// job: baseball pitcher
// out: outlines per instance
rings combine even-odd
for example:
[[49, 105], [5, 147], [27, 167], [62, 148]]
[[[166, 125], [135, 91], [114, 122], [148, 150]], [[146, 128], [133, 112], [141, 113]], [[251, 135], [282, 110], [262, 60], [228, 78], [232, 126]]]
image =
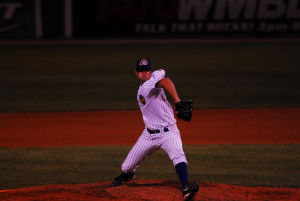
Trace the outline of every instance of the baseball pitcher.
[[187, 160], [182, 146], [182, 142], [179, 129], [177, 127], [173, 108], [167, 99], [165, 92], [168, 93], [174, 102], [176, 117], [185, 121], [191, 121], [192, 115], [192, 100], [185, 101], [180, 99], [173, 83], [166, 75], [165, 70], [161, 69], [153, 71], [152, 65], [149, 59], [142, 58], [137, 61], [135, 69], [135, 74], [140, 81], [140, 85], [137, 94], [137, 100], [142, 114], [145, 127], [137, 141], [128, 154], [121, 167], [122, 173], [112, 181], [111, 186], [118, 186], [126, 183], [135, 178], [135, 172], [140, 163], [153, 152], [159, 149], [163, 149], [174, 164], [175, 170], [179, 178], [182, 188], [183, 200], [192, 200], [199, 189], [199, 184], [189, 184], [188, 177], [188, 173]]

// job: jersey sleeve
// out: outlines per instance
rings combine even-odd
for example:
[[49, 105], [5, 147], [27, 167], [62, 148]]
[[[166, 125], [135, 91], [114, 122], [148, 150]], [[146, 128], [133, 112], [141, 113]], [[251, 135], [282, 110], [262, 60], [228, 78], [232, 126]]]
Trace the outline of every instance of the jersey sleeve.
[[159, 70], [157, 70], [153, 72], [150, 79], [143, 84], [143, 88], [150, 91], [152, 88], [156, 88], [156, 84], [163, 78], [164, 78], [166, 73], [165, 74], [165, 70], [161, 69]]
[[165, 70], [161, 69], [158, 70], [153, 72], [153, 79], [154, 85], [158, 82], [163, 78], [164, 78], [166, 74]]

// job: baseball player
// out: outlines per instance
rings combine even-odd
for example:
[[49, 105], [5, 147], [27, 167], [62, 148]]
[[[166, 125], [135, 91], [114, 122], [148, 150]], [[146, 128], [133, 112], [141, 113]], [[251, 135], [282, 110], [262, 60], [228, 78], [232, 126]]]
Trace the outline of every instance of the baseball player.
[[174, 165], [182, 187], [183, 198], [185, 201], [193, 199], [199, 188], [199, 184], [189, 184], [188, 177], [187, 159], [183, 150], [180, 132], [177, 127], [173, 109], [166, 97], [165, 92], [167, 92], [174, 101], [177, 117], [186, 121], [190, 121], [192, 116], [192, 100], [186, 101], [180, 99], [174, 85], [170, 79], [166, 76], [166, 72], [162, 69], [154, 71], [153, 70], [150, 60], [143, 58], [137, 61], [136, 66], [136, 77], [140, 80], [140, 84], [137, 95], [137, 100], [142, 114], [145, 127], [137, 141], [128, 154], [121, 167], [122, 173], [112, 181], [111, 186], [118, 186], [126, 183], [135, 178], [135, 171], [142, 161], [153, 152], [159, 149], [163, 149], [172, 161]]

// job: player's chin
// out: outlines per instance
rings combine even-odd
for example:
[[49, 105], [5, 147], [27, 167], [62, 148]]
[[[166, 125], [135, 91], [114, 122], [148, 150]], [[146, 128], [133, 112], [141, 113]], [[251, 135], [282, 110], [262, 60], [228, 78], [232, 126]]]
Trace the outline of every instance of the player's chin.
[[151, 78], [147, 76], [143, 76], [141, 79], [142, 81], [146, 81], [150, 79]]

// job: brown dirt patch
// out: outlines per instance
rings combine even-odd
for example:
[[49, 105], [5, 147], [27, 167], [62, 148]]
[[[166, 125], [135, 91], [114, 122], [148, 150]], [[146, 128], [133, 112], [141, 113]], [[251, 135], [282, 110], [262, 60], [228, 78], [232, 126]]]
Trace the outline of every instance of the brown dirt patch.
[[[43, 186], [26, 188], [4, 191], [0, 191], [0, 200], [13, 201], [33, 201], [37, 200], [42, 201], [51, 200], [66, 201], [64, 200], [73, 201], [106, 201], [110, 200], [131, 201], [170, 201], [168, 200], [176, 201], [182, 200], [182, 196], [177, 182], [172, 181], [150, 180], [136, 180], [126, 185], [117, 187], [109, 187], [109, 182], [90, 184], [58, 185]], [[228, 185], [209, 183], [200, 183], [200, 190], [194, 200], [209, 201], [258, 201], [271, 201], [269, 200], [295, 201], [300, 199], [300, 189], [292, 188], [277, 188], [255, 187], [247, 187]]]
[[[58, 146], [81, 145], [131, 145], [135, 142], [143, 128], [143, 124], [141, 119], [141, 115], [139, 111], [100, 111], [98, 112], [76, 112], [54, 113], [18, 114], [0, 114], [0, 146], [11, 147], [38, 146]], [[255, 144], [260, 143], [300, 143], [300, 108], [281, 108], [279, 109], [236, 109], [214, 110], [195, 110], [192, 123], [178, 122], [184, 144], [242, 144], [251, 143]]]

